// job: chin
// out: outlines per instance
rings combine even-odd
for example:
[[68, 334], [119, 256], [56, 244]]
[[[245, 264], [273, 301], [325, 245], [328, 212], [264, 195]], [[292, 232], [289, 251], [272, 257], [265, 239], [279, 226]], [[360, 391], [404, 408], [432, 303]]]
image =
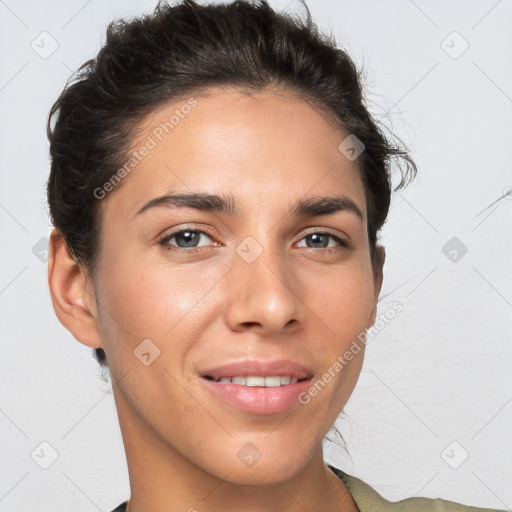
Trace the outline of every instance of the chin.
[[203, 464], [203, 468], [211, 473], [216, 477], [227, 482], [238, 485], [273, 485], [277, 482], [281, 482], [286, 481], [292, 478], [301, 471], [308, 461], [306, 455], [303, 451], [299, 451], [296, 446], [289, 452], [289, 456], [275, 452], [266, 457], [261, 453], [258, 455], [257, 449], [248, 442], [238, 453], [234, 458], [224, 459], [219, 466], [219, 459], [212, 461], [212, 465], [207, 469]]

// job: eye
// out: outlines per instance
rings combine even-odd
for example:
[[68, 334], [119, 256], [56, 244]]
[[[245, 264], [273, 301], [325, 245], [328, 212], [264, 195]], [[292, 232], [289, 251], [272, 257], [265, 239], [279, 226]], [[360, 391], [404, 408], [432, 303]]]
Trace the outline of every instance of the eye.
[[[332, 249], [336, 251], [342, 251], [346, 250], [350, 247], [349, 243], [340, 237], [331, 233], [327, 232], [314, 232], [306, 235], [302, 240], [308, 240], [314, 245], [312, 246], [308, 244], [306, 245], [308, 248], [319, 249]], [[330, 240], [334, 241], [334, 244], [330, 244]]]
[[[201, 248], [210, 244], [199, 245], [199, 242], [204, 238], [212, 240], [212, 236], [206, 230], [190, 229], [182, 229], [169, 234], [161, 238], [158, 243], [167, 250], [172, 251], [188, 253], [200, 252]], [[340, 237], [329, 232], [314, 232], [306, 235], [301, 240], [306, 240], [306, 247], [313, 249], [327, 249], [328, 252], [333, 251], [345, 251], [352, 246], [347, 241]]]
[[[212, 239], [210, 235], [206, 231], [194, 229], [184, 229], [165, 235], [158, 243], [166, 249], [181, 252], [197, 252], [197, 248], [202, 246], [197, 245], [202, 238], [204, 237]], [[171, 241], [175, 240], [176, 246]]]

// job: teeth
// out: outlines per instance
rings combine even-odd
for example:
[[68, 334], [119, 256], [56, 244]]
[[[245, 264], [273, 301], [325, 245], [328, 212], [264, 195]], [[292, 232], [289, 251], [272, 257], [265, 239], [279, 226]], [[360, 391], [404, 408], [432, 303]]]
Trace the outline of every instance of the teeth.
[[266, 384], [266, 379], [263, 377], [251, 376], [247, 376], [246, 379], [246, 386], [265, 386]]
[[292, 378], [289, 376], [271, 376], [267, 377], [255, 376], [234, 376], [232, 377], [225, 377], [221, 378], [216, 382], [231, 382], [235, 384], [247, 386], [252, 387], [256, 386], [265, 387], [278, 387], [283, 385], [294, 384], [299, 380], [296, 377]]
[[279, 376], [270, 376], [263, 379], [265, 380], [264, 385], [267, 387], [277, 387], [281, 385], [281, 377]]

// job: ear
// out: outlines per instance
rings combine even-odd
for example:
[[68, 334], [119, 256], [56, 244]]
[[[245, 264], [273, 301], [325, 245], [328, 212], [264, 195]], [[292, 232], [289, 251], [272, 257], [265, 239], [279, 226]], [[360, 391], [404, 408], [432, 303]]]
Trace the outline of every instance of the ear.
[[375, 323], [377, 310], [377, 304], [383, 281], [383, 268], [385, 261], [386, 255], [384, 246], [376, 245], [376, 262], [373, 266], [374, 297], [374, 306], [371, 312], [369, 328]]
[[79, 265], [70, 251], [61, 232], [55, 229], [51, 233], [49, 245], [48, 282], [52, 303], [56, 314], [63, 326], [67, 328], [79, 342], [92, 348], [102, 348], [102, 344], [97, 327], [97, 315], [96, 302], [93, 282], [86, 269]]

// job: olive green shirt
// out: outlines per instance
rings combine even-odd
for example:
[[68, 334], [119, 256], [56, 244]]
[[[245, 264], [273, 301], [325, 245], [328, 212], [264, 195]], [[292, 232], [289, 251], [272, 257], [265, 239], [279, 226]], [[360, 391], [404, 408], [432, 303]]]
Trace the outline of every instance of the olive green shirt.
[[504, 510], [472, 507], [454, 502], [437, 498], [436, 499], [420, 497], [407, 498], [395, 502], [391, 502], [385, 499], [367, 484], [361, 480], [327, 464], [334, 473], [342, 479], [352, 496], [360, 512], [507, 512]]
[[[367, 484], [356, 477], [347, 474], [329, 464], [326, 464], [345, 484], [352, 496], [360, 512], [507, 512], [504, 510], [472, 507], [437, 498], [435, 499], [420, 497], [409, 498], [394, 502], [387, 501]], [[111, 512], [125, 512], [127, 503], [128, 502], [124, 502]]]

